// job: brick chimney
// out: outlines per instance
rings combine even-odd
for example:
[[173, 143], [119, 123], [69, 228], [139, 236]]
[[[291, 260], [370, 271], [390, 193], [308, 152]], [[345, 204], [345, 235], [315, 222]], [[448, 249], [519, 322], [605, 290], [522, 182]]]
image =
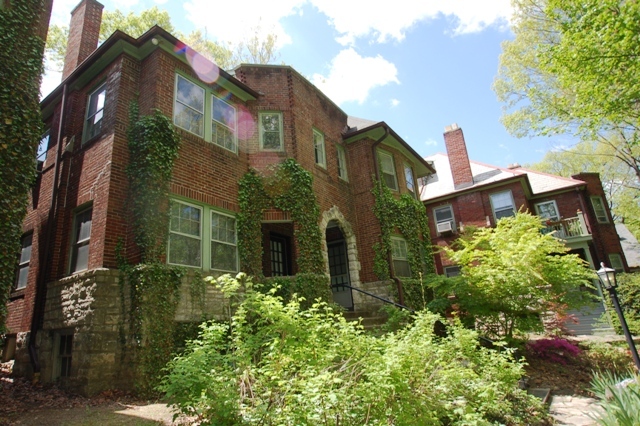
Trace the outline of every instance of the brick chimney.
[[62, 80], [69, 76], [82, 61], [88, 57], [98, 46], [100, 28], [102, 15], [103, 5], [95, 0], [82, 0], [71, 13], [71, 18], [68, 42], [63, 71]]
[[445, 127], [444, 138], [452, 175], [455, 189], [457, 189], [473, 185], [473, 178], [472, 174], [464, 137], [462, 130], [456, 123]]

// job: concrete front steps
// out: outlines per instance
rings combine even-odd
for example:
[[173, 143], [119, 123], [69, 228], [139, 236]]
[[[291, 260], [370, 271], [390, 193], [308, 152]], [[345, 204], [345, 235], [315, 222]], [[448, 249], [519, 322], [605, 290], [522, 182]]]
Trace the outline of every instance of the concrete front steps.
[[363, 326], [365, 330], [374, 330], [380, 327], [387, 321], [387, 317], [384, 313], [376, 311], [359, 311], [355, 312], [351, 311], [346, 311], [342, 313], [347, 320], [348, 321], [360, 321]]

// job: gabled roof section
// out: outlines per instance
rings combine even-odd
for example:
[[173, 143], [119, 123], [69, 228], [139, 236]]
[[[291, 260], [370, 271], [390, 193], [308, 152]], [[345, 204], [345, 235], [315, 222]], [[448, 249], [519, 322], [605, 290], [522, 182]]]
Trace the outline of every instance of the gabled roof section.
[[156, 25], [136, 39], [118, 29], [76, 68], [58, 87], [40, 103], [45, 117], [61, 97], [63, 86], [68, 83], [71, 89], [78, 89], [87, 84], [108, 65], [121, 54], [126, 53], [140, 61], [157, 49], [161, 49], [169, 53], [183, 62], [193, 67], [192, 62], [198, 68], [201, 78], [205, 84], [215, 84], [229, 91], [244, 101], [257, 99], [258, 93], [207, 59], [190, 48], [164, 29]]
[[637, 240], [624, 224], [615, 224], [615, 227], [629, 268], [634, 269], [640, 268], [640, 245]]
[[530, 196], [534, 197], [551, 192], [566, 190], [586, 185], [582, 180], [557, 176], [530, 170], [519, 167], [515, 168], [504, 168], [473, 161], [470, 162], [473, 179], [473, 185], [457, 190], [455, 189], [448, 156], [443, 153], [437, 153], [424, 159], [433, 163], [436, 173], [428, 177], [425, 184], [421, 189], [421, 200], [426, 201], [451, 195], [478, 190], [485, 186], [508, 182], [514, 180], [523, 179], [530, 190]]
[[381, 144], [389, 146], [401, 152], [408, 158], [413, 159], [415, 168], [416, 177], [423, 177], [435, 173], [433, 167], [424, 159], [389, 126], [384, 122], [378, 122], [352, 117], [348, 117], [348, 128], [343, 134], [343, 139], [346, 144], [367, 138], [376, 141], [384, 137]]

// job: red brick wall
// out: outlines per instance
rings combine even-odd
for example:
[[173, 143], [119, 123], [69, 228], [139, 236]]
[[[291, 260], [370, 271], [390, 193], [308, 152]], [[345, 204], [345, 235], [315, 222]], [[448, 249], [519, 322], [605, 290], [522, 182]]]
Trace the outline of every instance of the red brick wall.
[[465, 184], [470, 184], [473, 182], [473, 178], [470, 165], [464, 136], [461, 128], [455, 128], [444, 133], [444, 138], [454, 183], [455, 188]]
[[83, 0], [72, 12], [67, 49], [62, 76], [63, 80], [71, 74], [79, 64], [91, 54], [96, 48], [98, 44], [103, 5], [94, 0]]

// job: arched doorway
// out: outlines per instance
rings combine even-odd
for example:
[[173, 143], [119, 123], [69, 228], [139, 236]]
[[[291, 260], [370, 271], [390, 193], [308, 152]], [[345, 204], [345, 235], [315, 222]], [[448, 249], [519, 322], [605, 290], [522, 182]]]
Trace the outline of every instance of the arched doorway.
[[326, 232], [326, 236], [328, 263], [333, 299], [337, 303], [347, 310], [353, 310], [354, 306], [349, 273], [349, 263], [345, 238], [336, 220], [331, 220], [327, 225]]

